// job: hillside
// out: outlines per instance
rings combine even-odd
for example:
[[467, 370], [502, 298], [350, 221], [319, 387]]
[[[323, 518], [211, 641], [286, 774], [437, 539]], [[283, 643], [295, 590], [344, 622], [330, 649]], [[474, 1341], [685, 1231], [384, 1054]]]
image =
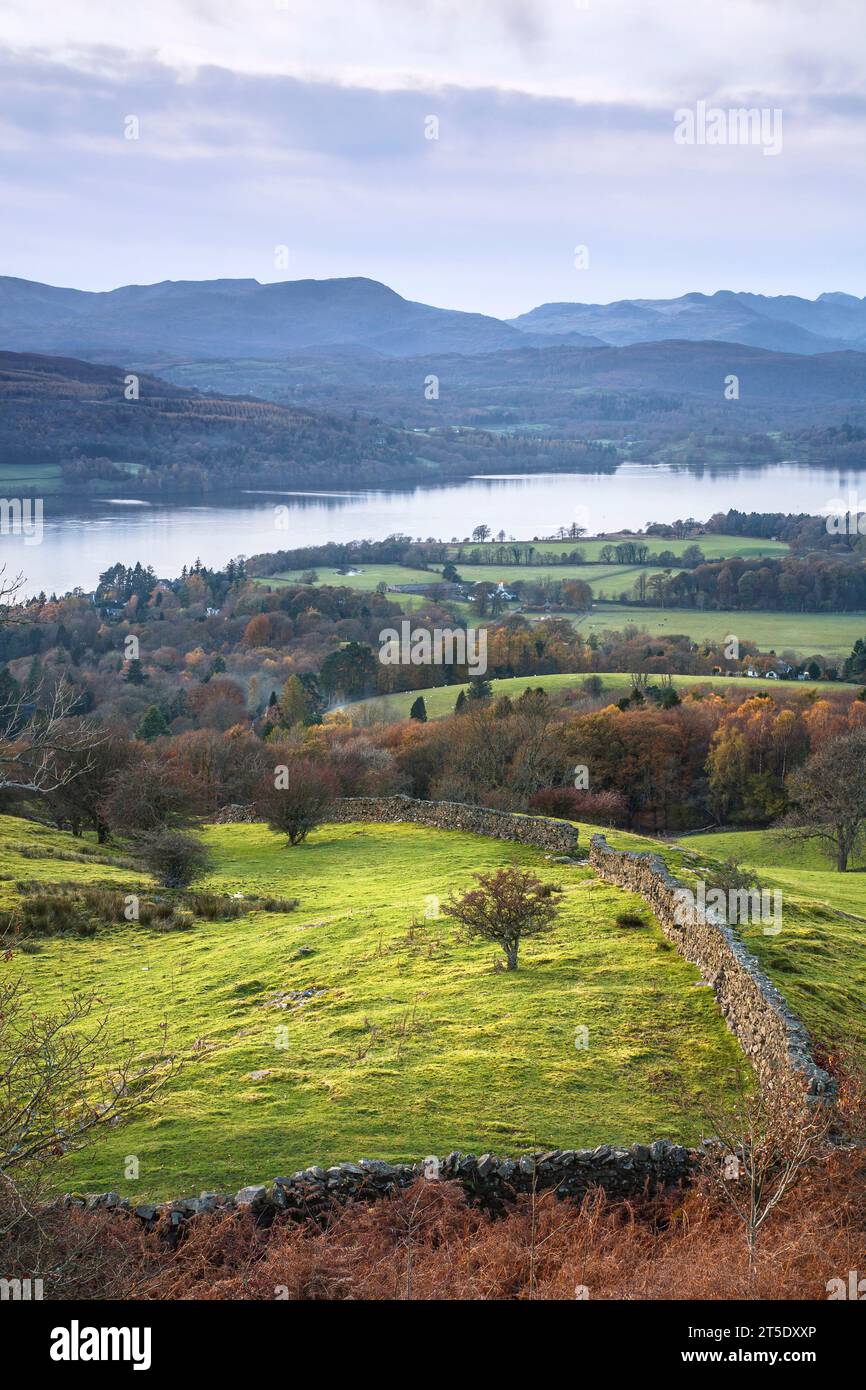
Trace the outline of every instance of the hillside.
[[[178, 385], [218, 391], [247, 391], [267, 399], [318, 409], [350, 409], [433, 431], [451, 424], [510, 431], [533, 430], [562, 437], [582, 433], [601, 438], [618, 437], [636, 422], [667, 439], [715, 426], [724, 458], [744, 457], [743, 441], [725, 438], [731, 431], [781, 429], [858, 418], [866, 386], [866, 351], [816, 349], [812, 355], [733, 343], [678, 340], [671, 335], [662, 341], [614, 346], [576, 346], [551, 338], [466, 355], [441, 346], [420, 356], [377, 358], [356, 352], [295, 352], [280, 360], [244, 359], [236, 352], [222, 359], [154, 360], [153, 369]], [[729, 374], [739, 377], [741, 395], [734, 405], [723, 397], [724, 383]], [[426, 399], [422, 386], [429, 373], [439, 377], [439, 399]], [[764, 440], [761, 457], [777, 456]], [[779, 458], [792, 456], [788, 443]]]
[[128, 368], [40, 354], [1, 352], [0, 357], [0, 454], [5, 469], [16, 475], [33, 468], [48, 470], [53, 488], [59, 467], [66, 487], [110, 488], [114, 491], [206, 490], [295, 484], [312, 487], [385, 483], [396, 485], [495, 470], [506, 464], [519, 470], [602, 462], [607, 453], [575, 442], [552, 449], [535, 440], [503, 442], [481, 431], [443, 434], [422, 440], [403, 428], [384, 428], [379, 420], [360, 414], [348, 419], [319, 410], [180, 386], [138, 371], [138, 399], [125, 399]]
[[849, 872], [838, 874], [814, 841], [791, 844], [779, 830], [737, 831], [683, 837], [681, 843], [697, 865], [733, 857], [755, 872], [763, 887], [781, 890], [783, 931], [777, 936], [766, 935], [755, 926], [744, 929], [744, 940], [785, 993], [790, 1004], [818, 1039], [863, 1052], [866, 1047], [866, 1022], [861, 1004], [866, 994], [866, 863], [862, 852], [854, 858]]
[[[410, 1158], [457, 1149], [517, 1154], [528, 1148], [699, 1136], [703, 1093], [724, 1094], [738, 1051], [696, 969], [677, 956], [654, 924], [640, 930], [617, 925], [616, 914], [643, 904], [577, 866], [548, 864], [535, 849], [455, 832], [433, 832], [412, 826], [326, 826], [291, 851], [261, 825], [233, 825], [204, 832], [219, 861], [208, 886], [224, 892], [293, 894], [300, 901], [292, 914], [255, 913], [229, 922], [197, 922], [185, 931], [160, 932], [131, 922], [99, 930], [94, 938], [52, 937], [13, 957], [39, 1010], [54, 1006], [70, 985], [104, 999], [112, 1038], [132, 1039], [145, 1052], [156, 1044], [163, 1017], [167, 1021], [169, 1046], [187, 1062], [151, 1111], [63, 1165], [62, 1185], [152, 1195], [227, 1188], [313, 1163], [368, 1157]], [[429, 899], [469, 885], [474, 872], [511, 863], [529, 866], [567, 891], [561, 916], [551, 935], [527, 943], [515, 975], [493, 973], [493, 947], [459, 940], [446, 919], [425, 917]], [[8, 878], [0, 887], [0, 905], [11, 905], [16, 878], [122, 882], [122, 870], [52, 858], [82, 842], [5, 817], [0, 819], [0, 861]], [[125, 1155], [140, 1157], [139, 1181], [123, 1178]], [[576, 1029], [589, 1029], [589, 1047], [575, 1048]], [[288, 994], [316, 990], [306, 1001]]]
[[[345, 708], [349, 717], [356, 722], [375, 719], [388, 721], [408, 718], [411, 705], [419, 694], [423, 696], [428, 716], [432, 719], [443, 718], [453, 713], [454, 705], [460, 691], [469, 689], [467, 685], [456, 684], [431, 687], [378, 696], [356, 702]], [[513, 699], [520, 696], [528, 688], [555, 692], [581, 689], [583, 683], [589, 678], [587, 673], [557, 673], [502, 678], [490, 680], [494, 696], [507, 695]], [[739, 678], [732, 680], [710, 675], [672, 676], [671, 683], [680, 692], [694, 686], [722, 691], [732, 689], [743, 697], [773, 687], [777, 682]], [[632, 686], [631, 676], [626, 672], [606, 672], [597, 674], [602, 683], [602, 694], [613, 702], [630, 693]], [[826, 689], [826, 682], [804, 681], [790, 687], [785, 682], [780, 687], [812, 690]], [[854, 689], [837, 681], [838, 689]]]

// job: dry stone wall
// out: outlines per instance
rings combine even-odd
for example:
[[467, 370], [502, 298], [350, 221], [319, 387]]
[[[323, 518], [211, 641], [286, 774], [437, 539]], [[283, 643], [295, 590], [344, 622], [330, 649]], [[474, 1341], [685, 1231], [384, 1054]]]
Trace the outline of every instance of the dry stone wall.
[[550, 852], [571, 856], [577, 849], [578, 829], [566, 821], [549, 818], [515, 814], [456, 802], [421, 800], [402, 795], [382, 798], [372, 797], [345, 798], [337, 801], [329, 813], [329, 819], [338, 822], [364, 821], [389, 822], [405, 822], [446, 830], [456, 830], [524, 843]]
[[588, 862], [603, 879], [642, 896], [659, 921], [665, 935], [685, 958], [697, 965], [712, 986], [726, 1023], [755, 1067], [762, 1089], [806, 1110], [833, 1095], [835, 1087], [831, 1077], [815, 1063], [807, 1030], [788, 1007], [783, 997], [724, 919], [710, 909], [701, 912], [697, 905], [686, 912], [678, 895], [686, 886], [671, 875], [659, 855], [621, 852], [611, 849], [603, 835], [593, 835]]
[[282, 1211], [299, 1216], [311, 1215], [333, 1203], [375, 1200], [434, 1173], [432, 1180], [459, 1182], [470, 1201], [494, 1209], [523, 1192], [555, 1190], [559, 1197], [579, 1199], [592, 1188], [602, 1188], [614, 1199], [667, 1189], [689, 1181], [700, 1161], [701, 1153], [660, 1139], [651, 1144], [624, 1148], [604, 1145], [592, 1150], [556, 1150], [525, 1155], [517, 1159], [454, 1152], [440, 1159], [401, 1164], [362, 1159], [357, 1163], [342, 1163], [326, 1168], [314, 1166], [268, 1183], [244, 1187], [233, 1196], [211, 1192], [161, 1203], [143, 1202], [136, 1205], [117, 1193], [67, 1194], [63, 1204], [92, 1210], [107, 1209], [129, 1212], [150, 1227], [164, 1218], [169, 1226], [179, 1226], [189, 1218], [208, 1211], [249, 1209], [265, 1223]]

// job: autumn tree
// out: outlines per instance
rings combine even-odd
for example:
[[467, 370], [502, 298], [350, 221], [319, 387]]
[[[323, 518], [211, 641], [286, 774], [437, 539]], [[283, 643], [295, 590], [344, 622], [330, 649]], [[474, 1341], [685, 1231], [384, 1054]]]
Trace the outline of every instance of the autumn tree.
[[786, 821], [790, 833], [796, 838], [817, 840], [835, 863], [838, 872], [846, 872], [852, 853], [861, 839], [866, 817], [866, 728], [861, 727], [848, 734], [835, 737], [821, 744], [789, 781], [793, 808]]
[[324, 818], [339, 789], [332, 771], [308, 759], [293, 757], [287, 763], [277, 766], [272, 774], [261, 782], [255, 804], [271, 830], [286, 836], [287, 843], [294, 846], [302, 842], [307, 836]]
[[179, 775], [175, 761], [153, 755], [152, 750], [140, 745], [130, 748], [130, 757], [109, 776], [107, 788], [100, 797], [97, 806], [98, 815], [113, 831], [149, 833], [186, 818], [192, 808], [191, 790]]
[[307, 693], [302, 683], [297, 675], [292, 675], [286, 682], [281, 693], [278, 704], [281, 723], [288, 727], [305, 721], [309, 709]]
[[453, 893], [448, 903], [448, 913], [460, 923], [467, 933], [495, 943], [505, 952], [508, 972], [517, 970], [519, 946], [523, 938], [540, 934], [550, 928], [558, 913], [558, 907], [550, 887], [544, 884], [530, 871], [511, 866], [488, 873], [474, 875], [478, 887], [458, 895]]

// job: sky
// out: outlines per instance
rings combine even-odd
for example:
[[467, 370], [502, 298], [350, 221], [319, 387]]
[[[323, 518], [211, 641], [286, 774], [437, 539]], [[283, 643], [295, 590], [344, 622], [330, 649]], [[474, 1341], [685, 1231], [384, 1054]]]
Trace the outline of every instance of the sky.
[[[153, 0], [132, 8], [109, 0], [0, 0], [0, 273], [92, 290], [164, 280], [234, 277], [268, 280], [364, 275], [383, 281], [410, 299], [508, 317], [556, 299], [594, 302], [728, 289], [813, 296], [834, 289], [866, 296], [866, 4], [861, 0], [521, 0]], [[762, 109], [782, 139], [733, 142], [728, 111]], [[697, 143], [701, 103], [725, 117], [726, 143]]]

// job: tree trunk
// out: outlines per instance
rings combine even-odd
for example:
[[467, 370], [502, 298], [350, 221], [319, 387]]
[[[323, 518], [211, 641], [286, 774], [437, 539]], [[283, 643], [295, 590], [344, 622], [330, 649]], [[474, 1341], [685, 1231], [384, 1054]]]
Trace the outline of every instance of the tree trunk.
[[515, 971], [518, 967], [518, 946], [515, 942], [515, 944], [507, 948], [506, 952], [507, 958], [507, 971]]

